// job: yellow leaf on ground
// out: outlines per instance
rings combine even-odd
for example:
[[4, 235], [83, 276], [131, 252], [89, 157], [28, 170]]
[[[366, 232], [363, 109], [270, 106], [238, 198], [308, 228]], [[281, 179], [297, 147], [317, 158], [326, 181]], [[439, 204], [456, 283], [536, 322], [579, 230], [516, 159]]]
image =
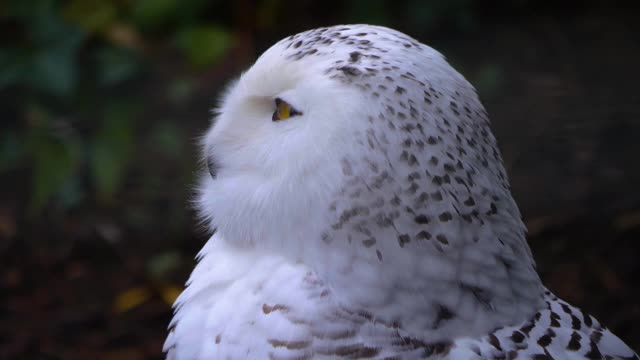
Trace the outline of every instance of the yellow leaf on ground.
[[182, 287], [178, 287], [173, 285], [162, 285], [164, 286], [160, 286], [159, 291], [162, 298], [167, 304], [172, 305], [173, 305], [176, 299], [182, 291]]
[[152, 292], [149, 288], [145, 287], [134, 287], [124, 292], [119, 294], [115, 299], [113, 305], [113, 311], [116, 313], [122, 313], [130, 310], [144, 303], [151, 298]]

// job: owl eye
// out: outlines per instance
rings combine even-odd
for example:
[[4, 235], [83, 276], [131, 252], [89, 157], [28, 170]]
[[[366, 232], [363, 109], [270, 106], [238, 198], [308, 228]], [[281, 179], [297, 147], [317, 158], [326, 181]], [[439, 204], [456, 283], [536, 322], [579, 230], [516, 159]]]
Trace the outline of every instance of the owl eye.
[[302, 115], [302, 113], [298, 111], [285, 101], [277, 97], [275, 100], [276, 109], [272, 116], [272, 121], [276, 121], [285, 120], [291, 117]]

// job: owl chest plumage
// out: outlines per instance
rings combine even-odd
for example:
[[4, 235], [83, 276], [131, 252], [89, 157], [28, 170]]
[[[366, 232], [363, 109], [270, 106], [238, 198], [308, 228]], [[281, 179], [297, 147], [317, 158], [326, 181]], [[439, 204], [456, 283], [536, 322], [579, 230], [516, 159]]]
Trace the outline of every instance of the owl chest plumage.
[[265, 256], [246, 249], [235, 249], [214, 236], [201, 252], [200, 262], [191, 276], [188, 287], [177, 301], [177, 309], [165, 347], [169, 359], [239, 359], [382, 358], [401, 355], [405, 358], [419, 358], [427, 354], [435, 355], [449, 350], [448, 342], [435, 342], [431, 343], [412, 337], [397, 324], [379, 319], [372, 313], [353, 304], [342, 303], [331, 288], [303, 264], [292, 262], [280, 256]]
[[[202, 250], [199, 263], [189, 281], [189, 286], [176, 302], [177, 310], [164, 346], [168, 359], [477, 359], [605, 359], [638, 359], [631, 350], [618, 338], [591, 316], [545, 292], [545, 306], [529, 318], [511, 326], [500, 327], [484, 336], [435, 340], [422, 332], [409, 331], [400, 323], [382, 319], [376, 314], [353, 303], [341, 303], [341, 297], [304, 264], [292, 262], [278, 255], [268, 256], [256, 251], [231, 247], [215, 235]], [[446, 322], [451, 314], [441, 313], [438, 321]], [[355, 282], [353, 291], [359, 291]]]

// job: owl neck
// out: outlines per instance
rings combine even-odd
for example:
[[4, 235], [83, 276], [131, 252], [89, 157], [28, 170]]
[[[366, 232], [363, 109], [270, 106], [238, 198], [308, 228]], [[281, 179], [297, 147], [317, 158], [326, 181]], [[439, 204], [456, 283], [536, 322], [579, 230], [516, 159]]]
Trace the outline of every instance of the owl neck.
[[445, 186], [436, 189], [425, 184], [425, 191], [411, 190], [411, 185], [403, 185], [400, 180], [381, 173], [369, 178], [359, 177], [344, 188], [331, 205], [333, 220], [322, 235], [321, 246], [304, 259], [332, 289], [342, 305], [373, 314], [380, 323], [396, 324], [413, 334], [422, 334], [424, 338], [434, 341], [484, 334], [497, 328], [522, 322], [543, 307], [543, 289], [525, 239], [525, 229], [508, 189], [499, 189], [483, 195], [486, 191], [478, 188], [474, 210], [463, 212], [464, 199]]

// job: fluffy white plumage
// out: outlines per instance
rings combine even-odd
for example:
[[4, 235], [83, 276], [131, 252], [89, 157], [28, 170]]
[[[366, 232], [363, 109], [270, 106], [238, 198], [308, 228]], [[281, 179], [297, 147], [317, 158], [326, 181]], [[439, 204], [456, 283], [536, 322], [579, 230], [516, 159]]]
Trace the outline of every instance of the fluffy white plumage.
[[[202, 179], [199, 211], [216, 231], [199, 255], [199, 262], [176, 304], [176, 312], [164, 347], [169, 359], [332, 359], [336, 358], [569, 359], [639, 359], [632, 350], [594, 319], [553, 296], [539, 281], [516, 204], [511, 196], [503, 165], [485, 112], [472, 86], [436, 51], [399, 32], [382, 27], [357, 25], [316, 29], [286, 38], [269, 49], [225, 93], [213, 126], [204, 139], [204, 153], [211, 173]], [[298, 112], [278, 114], [280, 100]]]

